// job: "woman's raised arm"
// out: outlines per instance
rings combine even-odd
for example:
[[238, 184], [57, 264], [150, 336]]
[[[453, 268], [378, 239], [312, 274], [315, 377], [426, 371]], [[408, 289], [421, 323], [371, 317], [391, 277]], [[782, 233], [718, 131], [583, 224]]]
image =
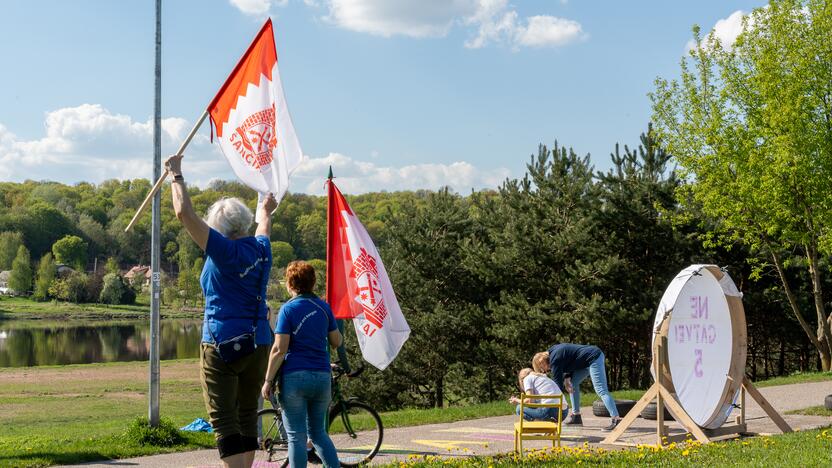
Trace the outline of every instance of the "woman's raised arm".
[[209, 233], [209, 227], [196, 213], [192, 206], [182, 174], [181, 165], [182, 155], [174, 155], [165, 160], [165, 168], [174, 178], [172, 185], [172, 195], [173, 207], [177, 217], [181, 222], [190, 236], [203, 251], [206, 249]]

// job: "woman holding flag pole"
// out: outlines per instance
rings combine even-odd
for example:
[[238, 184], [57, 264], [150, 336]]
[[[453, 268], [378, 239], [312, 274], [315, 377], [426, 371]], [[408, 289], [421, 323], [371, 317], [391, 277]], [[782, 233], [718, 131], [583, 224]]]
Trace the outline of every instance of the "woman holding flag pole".
[[278, 204], [271, 193], [260, 207], [255, 237], [248, 235], [254, 214], [238, 199], [222, 199], [211, 205], [205, 221], [196, 214], [187, 192], [181, 166], [182, 155], [173, 155], [165, 163], [165, 168], [173, 177], [172, 190], [173, 208], [188, 234], [207, 255], [200, 279], [205, 299], [205, 307], [200, 364], [203, 395], [210, 422], [216, 435], [220, 458], [226, 467], [251, 467], [257, 444], [258, 388], [264, 377], [272, 335], [267, 317], [266, 290], [272, 259], [269, 239], [271, 222], [270, 215]]

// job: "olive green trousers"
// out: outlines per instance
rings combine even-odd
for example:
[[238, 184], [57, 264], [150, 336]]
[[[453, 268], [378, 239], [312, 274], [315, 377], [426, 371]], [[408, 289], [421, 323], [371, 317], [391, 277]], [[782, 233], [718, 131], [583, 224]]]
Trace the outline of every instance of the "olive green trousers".
[[246, 437], [258, 437], [257, 416], [259, 395], [263, 384], [271, 345], [258, 345], [253, 353], [229, 364], [222, 360], [213, 344], [203, 343], [201, 347], [201, 357], [200, 361], [203, 396], [210, 423], [217, 439], [236, 434]]

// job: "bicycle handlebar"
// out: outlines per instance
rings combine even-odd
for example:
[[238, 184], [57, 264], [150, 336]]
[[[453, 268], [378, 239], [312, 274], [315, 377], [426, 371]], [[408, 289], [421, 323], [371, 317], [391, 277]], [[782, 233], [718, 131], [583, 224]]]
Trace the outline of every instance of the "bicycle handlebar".
[[342, 367], [336, 363], [333, 363], [332, 370], [333, 370], [334, 378], [336, 380], [345, 375], [350, 378], [358, 377], [364, 371], [365, 367], [362, 365], [356, 368], [350, 373], [346, 373]]

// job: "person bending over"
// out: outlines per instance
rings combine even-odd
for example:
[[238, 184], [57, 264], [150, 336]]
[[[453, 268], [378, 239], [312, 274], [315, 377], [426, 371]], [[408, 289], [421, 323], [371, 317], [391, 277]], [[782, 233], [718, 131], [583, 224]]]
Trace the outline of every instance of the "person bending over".
[[595, 392], [600, 397], [611, 416], [610, 424], [602, 429], [606, 432], [612, 431], [619, 423], [621, 419], [614, 401], [608, 390], [605, 368], [605, 355], [597, 346], [566, 343], [561, 343], [553, 346], [546, 352], [541, 352], [534, 355], [532, 362], [534, 370], [538, 372], [549, 372], [554, 380], [560, 388], [564, 388], [570, 395], [572, 409], [570, 415], [564, 423], [568, 425], [582, 425], [582, 419], [580, 413], [580, 384], [588, 375], [591, 379]]

